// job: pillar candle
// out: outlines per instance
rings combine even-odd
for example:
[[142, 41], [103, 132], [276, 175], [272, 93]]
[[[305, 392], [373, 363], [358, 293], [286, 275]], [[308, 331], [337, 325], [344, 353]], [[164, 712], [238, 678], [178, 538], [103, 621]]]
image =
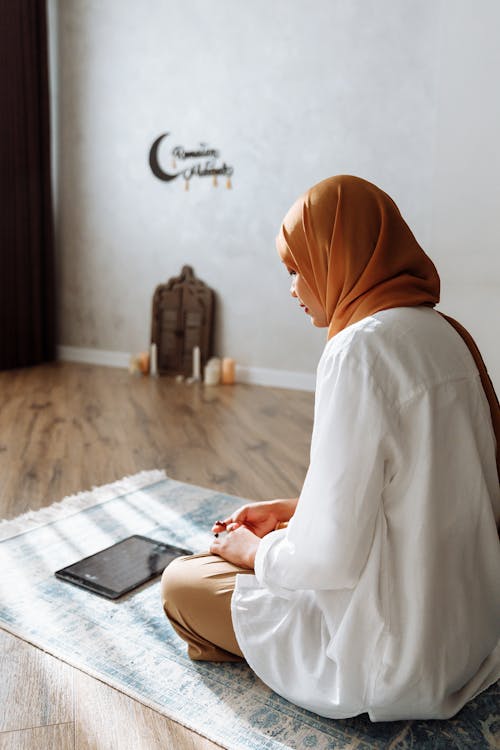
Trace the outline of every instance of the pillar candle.
[[194, 380], [200, 380], [200, 358], [201, 354], [200, 349], [197, 345], [193, 349], [193, 371], [192, 376]]
[[221, 382], [224, 384], [233, 384], [235, 381], [235, 360], [231, 358], [222, 358], [221, 377]]
[[152, 343], [150, 349], [150, 376], [158, 376], [157, 361], [157, 347], [156, 343]]
[[207, 385], [218, 385], [220, 381], [221, 369], [221, 364], [220, 359], [216, 358], [211, 358], [207, 363], [205, 367], [204, 374], [204, 383]]
[[144, 352], [139, 355], [139, 366], [140, 370], [143, 375], [147, 375], [149, 373], [150, 365], [149, 352]]

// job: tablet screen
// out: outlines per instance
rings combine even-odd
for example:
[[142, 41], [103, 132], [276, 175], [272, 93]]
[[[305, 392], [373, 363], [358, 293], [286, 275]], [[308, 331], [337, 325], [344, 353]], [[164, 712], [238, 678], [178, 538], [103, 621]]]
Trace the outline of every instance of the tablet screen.
[[132, 535], [124, 540], [55, 572], [57, 577], [109, 598], [114, 599], [134, 589], [162, 573], [165, 567], [175, 558], [182, 555], [190, 555], [191, 551], [139, 535]]

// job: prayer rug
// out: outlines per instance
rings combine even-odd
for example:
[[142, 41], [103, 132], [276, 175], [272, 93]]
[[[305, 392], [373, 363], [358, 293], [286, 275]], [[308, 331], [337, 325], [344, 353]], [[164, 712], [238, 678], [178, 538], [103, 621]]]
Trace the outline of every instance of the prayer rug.
[[189, 661], [183, 644], [166, 621], [160, 602], [159, 578], [118, 601], [107, 600], [55, 578], [54, 571], [135, 533], [198, 551], [205, 550], [210, 542], [210, 524], [242, 503], [242, 499], [172, 480], [159, 471], [143, 473], [67, 499], [48, 508], [0, 524], [0, 626], [9, 631], [230, 750], [280, 750], [295, 748], [375, 750], [379, 748], [431, 750], [496, 748], [500, 747], [499, 682], [477, 697], [451, 720], [371, 723], [367, 715], [347, 720], [328, 720], [292, 705], [265, 686], [244, 663], [215, 664]]

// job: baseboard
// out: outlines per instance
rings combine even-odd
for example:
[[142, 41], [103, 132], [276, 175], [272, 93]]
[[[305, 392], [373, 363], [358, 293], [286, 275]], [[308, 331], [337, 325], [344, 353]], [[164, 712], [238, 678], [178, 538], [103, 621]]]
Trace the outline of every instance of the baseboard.
[[58, 346], [58, 359], [62, 361], [75, 362], [123, 368], [128, 368], [130, 360], [130, 354], [125, 352], [112, 351], [88, 348], [68, 346]]
[[[314, 391], [315, 385], [315, 374], [307, 373], [237, 365], [236, 370], [236, 382], [298, 390]], [[58, 358], [62, 361], [77, 362], [123, 368], [128, 368], [130, 359], [130, 353], [69, 346], [58, 346]]]
[[260, 385], [309, 391], [314, 391], [316, 378], [315, 374], [299, 372], [253, 367], [240, 366], [236, 365], [236, 378], [238, 382]]

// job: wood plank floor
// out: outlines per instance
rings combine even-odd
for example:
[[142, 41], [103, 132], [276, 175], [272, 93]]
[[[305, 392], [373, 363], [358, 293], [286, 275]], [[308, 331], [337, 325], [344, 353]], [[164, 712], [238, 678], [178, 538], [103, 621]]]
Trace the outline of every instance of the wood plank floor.
[[[312, 393], [244, 385], [212, 387], [176, 384], [173, 379], [136, 377], [118, 369], [66, 363], [57, 363], [0, 373], [0, 518], [12, 518], [30, 509], [38, 509], [71, 494], [98, 486], [145, 469], [162, 468], [173, 478], [253, 499], [297, 496], [307, 468], [313, 412]], [[109, 750], [214, 750], [219, 747], [102, 683], [0, 630], [0, 750]]]

